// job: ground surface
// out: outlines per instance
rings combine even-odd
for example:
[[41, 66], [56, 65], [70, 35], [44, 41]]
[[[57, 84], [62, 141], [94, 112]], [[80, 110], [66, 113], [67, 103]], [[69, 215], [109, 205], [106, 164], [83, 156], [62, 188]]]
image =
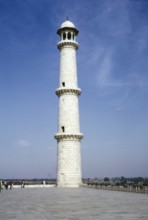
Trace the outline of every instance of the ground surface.
[[26, 188], [22, 189], [3, 190], [0, 194], [0, 220], [50, 220], [115, 220], [148, 220], [148, 194], [143, 194], [130, 193], [122, 192], [108, 191], [96, 189], [81, 188], [77, 189], [48, 188]]

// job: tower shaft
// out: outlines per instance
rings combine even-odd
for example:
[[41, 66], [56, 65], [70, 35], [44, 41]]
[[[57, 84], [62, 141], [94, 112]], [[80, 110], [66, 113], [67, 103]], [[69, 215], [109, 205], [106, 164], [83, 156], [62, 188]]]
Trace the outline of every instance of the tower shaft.
[[56, 91], [56, 93], [59, 98], [59, 105], [58, 128], [58, 133], [54, 136], [57, 140], [58, 144], [58, 149], [57, 172], [57, 186], [66, 187], [78, 187], [82, 182], [81, 165], [80, 142], [83, 136], [80, 132], [79, 112], [79, 108], [78, 97], [82, 91], [78, 88], [77, 81], [77, 72], [76, 55], [76, 51], [78, 48], [78, 44], [75, 40], [75, 37], [78, 31], [74, 28], [69, 27], [65, 27], [58, 30], [58, 33], [61, 37], [61, 41], [57, 44], [60, 51], [60, 74], [59, 87]]

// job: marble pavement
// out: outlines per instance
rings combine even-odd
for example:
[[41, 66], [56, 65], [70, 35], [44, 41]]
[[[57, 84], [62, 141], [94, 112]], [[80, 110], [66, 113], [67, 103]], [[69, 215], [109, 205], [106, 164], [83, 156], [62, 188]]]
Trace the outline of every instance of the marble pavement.
[[23, 188], [8, 190], [3, 190], [0, 194], [0, 220], [63, 220], [148, 220], [148, 194], [141, 194], [122, 192], [109, 191], [96, 189], [80, 188], [54, 188]]

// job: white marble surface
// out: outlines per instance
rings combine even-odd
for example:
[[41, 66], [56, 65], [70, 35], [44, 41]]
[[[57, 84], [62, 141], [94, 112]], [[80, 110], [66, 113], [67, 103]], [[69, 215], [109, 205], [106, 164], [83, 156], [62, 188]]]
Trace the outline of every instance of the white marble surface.
[[141, 194], [121, 192], [109, 191], [95, 189], [81, 188], [73, 188], [75, 189], [67, 188], [26, 188], [22, 189], [3, 190], [0, 194], [0, 220], [50, 220], [48, 219], [55, 220], [148, 220], [148, 194]]
[[80, 89], [78, 88], [77, 75], [76, 49], [78, 49], [78, 45], [76, 41], [75, 37], [78, 33], [76, 29], [74, 28], [74, 24], [67, 20], [62, 25], [63, 30], [58, 30], [59, 35], [61, 35], [61, 41], [57, 44], [60, 51], [60, 69], [59, 84], [59, 88], [55, 91], [59, 98], [59, 104], [58, 127], [58, 131], [55, 136], [58, 142], [57, 161], [57, 186], [78, 187], [82, 183], [81, 160], [81, 152], [80, 141], [83, 136], [80, 132], [79, 107], [78, 98], [80, 94]]

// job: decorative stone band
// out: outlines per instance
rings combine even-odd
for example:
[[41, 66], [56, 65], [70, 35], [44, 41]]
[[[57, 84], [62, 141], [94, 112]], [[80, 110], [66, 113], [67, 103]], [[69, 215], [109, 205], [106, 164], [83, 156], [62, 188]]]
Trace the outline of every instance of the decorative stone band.
[[65, 134], [57, 133], [57, 135], [56, 133], [54, 137], [59, 143], [59, 141], [68, 140], [68, 141], [71, 140], [79, 140], [79, 142], [82, 138], [83, 140], [83, 134], [82, 133], [76, 134]]
[[56, 91], [56, 95], [59, 96], [63, 95], [64, 94], [74, 94], [79, 96], [81, 93], [81, 89], [77, 88], [78, 89], [63, 88], [58, 88]]
[[60, 49], [65, 46], [69, 47], [72, 46], [70, 47], [75, 47], [75, 49], [78, 49], [79, 45], [77, 42], [73, 41], [60, 41], [57, 46], [58, 48], [59, 49]]

